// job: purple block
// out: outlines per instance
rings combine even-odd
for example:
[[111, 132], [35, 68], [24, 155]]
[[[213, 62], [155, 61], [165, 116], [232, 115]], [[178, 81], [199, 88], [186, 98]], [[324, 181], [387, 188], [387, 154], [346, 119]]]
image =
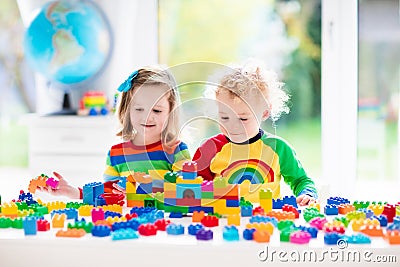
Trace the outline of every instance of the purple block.
[[46, 181], [46, 185], [52, 188], [52, 189], [56, 189], [58, 187], [59, 181], [55, 179], [52, 176], [50, 179], [49, 177]]
[[213, 238], [213, 234], [212, 230], [211, 230], [202, 229], [198, 231], [196, 235], [196, 239], [198, 240], [202, 240], [206, 241], [214, 239]]
[[203, 192], [213, 192], [214, 190], [213, 186], [213, 182], [211, 181], [204, 181], [201, 186], [202, 193]]

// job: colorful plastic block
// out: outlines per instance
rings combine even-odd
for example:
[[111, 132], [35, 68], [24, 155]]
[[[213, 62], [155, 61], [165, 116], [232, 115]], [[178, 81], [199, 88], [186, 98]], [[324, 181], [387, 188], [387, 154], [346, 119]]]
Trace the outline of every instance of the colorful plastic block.
[[309, 221], [310, 225], [311, 226], [317, 228], [318, 230], [322, 230], [324, 225], [326, 224], [324, 223], [328, 223], [327, 222], [326, 218], [316, 217]]
[[100, 220], [104, 220], [105, 218], [105, 214], [102, 208], [97, 208], [99, 209], [94, 208], [94, 210], [93, 208], [91, 212], [92, 222], [94, 223]]
[[58, 187], [59, 181], [52, 177], [48, 178], [46, 181], [46, 185], [51, 188], [54, 189], [56, 189]]
[[36, 218], [32, 217], [26, 217], [23, 221], [24, 234], [27, 235], [36, 235], [37, 233], [37, 222]]
[[226, 241], [239, 241], [239, 234], [238, 229], [234, 226], [225, 226], [223, 230], [223, 239]]
[[56, 234], [57, 237], [67, 237], [78, 238], [82, 237], [87, 234], [86, 233], [85, 230], [81, 229], [70, 229], [66, 230], [59, 230]]
[[341, 214], [345, 215], [350, 212], [355, 211], [355, 207], [353, 205], [349, 204], [340, 204], [338, 207], [339, 214]]
[[325, 233], [324, 238], [324, 243], [328, 245], [337, 245], [338, 242], [341, 238], [342, 240], [342, 235], [336, 232], [331, 232], [329, 233]]
[[385, 234], [385, 238], [389, 243], [389, 244], [393, 245], [396, 244], [400, 244], [400, 232], [399, 230], [396, 230], [392, 231], [387, 231], [386, 236]]
[[364, 225], [360, 227], [360, 232], [369, 236], [376, 237], [376, 236], [380, 237], [383, 236], [383, 230], [380, 225]]
[[327, 204], [333, 204], [337, 205], [344, 204], [348, 204], [351, 202], [348, 199], [340, 197], [331, 197], [327, 199]]
[[139, 238], [138, 232], [132, 229], [128, 228], [126, 229], [120, 229], [116, 231], [112, 232], [112, 240], [116, 241], [118, 240], [135, 239]]
[[384, 207], [383, 212], [382, 210], [382, 215], [385, 215], [387, 218], [388, 223], [394, 222], [393, 221], [393, 219], [396, 215], [396, 210], [395, 206], [390, 204], [386, 204]]
[[197, 240], [201, 240], [205, 241], [212, 240], [213, 238], [213, 234], [212, 230], [202, 229], [197, 232], [196, 237]]
[[358, 234], [353, 235], [347, 236], [348, 235], [342, 236], [342, 239], [346, 241], [350, 244], [370, 244], [371, 242], [371, 238], [363, 234], [360, 233]]
[[293, 206], [288, 204], [284, 204], [282, 207], [282, 211], [289, 212], [291, 212], [295, 214], [295, 218], [298, 219], [299, 217], [299, 211]]
[[292, 233], [291, 233], [290, 237], [290, 241], [291, 243], [300, 244], [308, 244], [311, 238], [311, 234], [307, 232], [303, 231], [297, 231]]
[[311, 238], [316, 238], [318, 234], [318, 229], [315, 227], [297, 226], [295, 227], [302, 231], [307, 232], [311, 235]]
[[260, 206], [256, 207], [255, 207], [252, 212], [253, 217], [255, 215], [263, 215], [265, 214], [264, 209]]
[[91, 182], [93, 183], [88, 183], [84, 185], [82, 189], [83, 199], [83, 203], [91, 205], [95, 205], [95, 199], [99, 196], [104, 193], [104, 184], [100, 182]]
[[188, 231], [189, 235], [196, 235], [199, 230], [204, 229], [204, 226], [200, 224], [191, 224], [190, 226], [189, 224]]
[[272, 223], [268, 222], [266, 223], [262, 222], [260, 223], [248, 223], [246, 226], [247, 229], [255, 229], [261, 231], [265, 231], [272, 235], [274, 230], [274, 225]]
[[243, 232], [243, 238], [246, 240], [253, 240], [254, 238], [254, 232], [257, 230], [253, 228], [254, 229], [245, 229]]
[[294, 222], [290, 220], [281, 220], [283, 221], [279, 221], [277, 225], [278, 229], [278, 230], [282, 231], [284, 229], [289, 227], [289, 228], [293, 226], [294, 224]]
[[183, 225], [179, 224], [179, 225], [171, 223], [172, 224], [167, 225], [166, 230], [167, 234], [172, 235], [183, 235], [184, 233], [184, 229]]
[[155, 226], [157, 226], [157, 229], [161, 231], [166, 231], [166, 227], [170, 224], [171, 224], [171, 221], [170, 220], [160, 219], [156, 221], [155, 222]]
[[381, 227], [383, 227], [387, 226], [388, 223], [387, 218], [385, 215], [380, 215], [378, 216], [372, 216], [371, 219], [377, 219], [379, 222]]
[[93, 226], [93, 228], [91, 230], [92, 235], [96, 237], [105, 237], [110, 235], [111, 234], [111, 230], [110, 227], [102, 225], [96, 225], [98, 226]]
[[46, 220], [38, 220], [37, 223], [37, 231], [49, 231], [50, 229], [50, 223]]
[[157, 226], [156, 226], [153, 224], [147, 223], [149, 224], [143, 224], [138, 227], [138, 231], [140, 235], [147, 236], [156, 235], [157, 231]]
[[327, 215], [338, 215], [338, 206], [334, 204], [326, 204], [324, 208], [324, 213]]
[[205, 216], [205, 212], [203, 211], [194, 211], [192, 217], [192, 222], [201, 222], [201, 221], [204, 217]]
[[11, 218], [4, 217], [0, 217], [0, 228], [10, 228], [12, 226], [12, 222]]
[[240, 226], [241, 220], [241, 216], [240, 218], [239, 214], [232, 214], [227, 216], [227, 224], [230, 225]]
[[241, 206], [240, 208], [241, 212], [241, 216], [244, 217], [251, 217], [252, 215], [253, 209], [252, 211], [252, 206]]
[[66, 214], [55, 214], [52, 219], [52, 227], [55, 228], [64, 228], [65, 221], [67, 218]]
[[215, 227], [219, 225], [219, 221], [217, 217], [215, 216], [205, 216], [201, 221], [202, 225], [204, 225], [206, 227]]

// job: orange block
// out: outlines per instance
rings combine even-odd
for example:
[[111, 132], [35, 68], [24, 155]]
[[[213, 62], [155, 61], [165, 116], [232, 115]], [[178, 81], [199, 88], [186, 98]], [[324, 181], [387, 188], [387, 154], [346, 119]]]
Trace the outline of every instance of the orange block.
[[262, 222], [263, 223], [248, 223], [246, 226], [247, 229], [256, 229], [258, 231], [266, 232], [272, 235], [274, 230], [274, 225], [271, 223], [270, 222], [266, 223]]
[[55, 228], [64, 228], [65, 221], [67, 217], [66, 218], [66, 214], [54, 214], [53, 218], [52, 219], [52, 227]]
[[134, 200], [127, 200], [127, 207], [144, 207], [144, 201]]
[[270, 234], [266, 231], [260, 230], [256, 230], [254, 233], [253, 238], [256, 242], [261, 243], [265, 243], [270, 241]]
[[214, 196], [235, 196], [239, 197], [239, 186], [237, 185], [228, 185], [227, 187], [223, 188], [215, 188], [214, 186]]
[[353, 205], [349, 204], [340, 204], [338, 207], [339, 214], [343, 214], [344, 215], [352, 211], [355, 211], [355, 207]]
[[385, 234], [385, 238], [389, 243], [390, 244], [400, 244], [400, 231], [398, 230], [395, 230], [391, 231], [387, 231], [386, 236]]
[[97, 226], [98, 225], [107, 226], [111, 228], [112, 227], [112, 223], [110, 221], [104, 220], [99, 220], [97, 221], [93, 224]]
[[171, 191], [167, 190], [169, 191], [164, 191], [164, 198], [176, 198], [176, 191]]
[[383, 231], [380, 225], [364, 225], [360, 227], [360, 232], [372, 237], [380, 237], [384, 236]]
[[203, 219], [205, 215], [204, 211], [199, 211], [201, 212], [195, 211], [194, 210], [192, 217], [192, 222], [201, 222], [202, 218]]
[[271, 211], [266, 214], [267, 216], [274, 217], [279, 221], [284, 220], [295, 220], [296, 216], [293, 212], [277, 211]]
[[84, 236], [86, 233], [84, 229], [69, 229], [67, 230], [59, 230], [56, 234], [57, 237], [71, 237], [78, 238]]

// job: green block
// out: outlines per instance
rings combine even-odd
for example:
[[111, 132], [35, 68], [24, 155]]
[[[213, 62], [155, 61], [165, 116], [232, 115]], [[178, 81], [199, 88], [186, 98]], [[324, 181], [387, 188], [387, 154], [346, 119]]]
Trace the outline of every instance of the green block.
[[144, 207], [156, 207], [156, 203], [154, 198], [145, 198], [144, 201]]
[[227, 186], [227, 181], [226, 179], [222, 177], [217, 177], [219, 178], [215, 178], [213, 182], [214, 184], [214, 188], [226, 188]]
[[85, 230], [86, 233], [91, 233], [91, 231], [93, 227], [94, 226], [92, 222], [88, 222], [88, 223], [80, 221], [78, 222], [73, 223], [75, 224], [68, 223], [67, 228], [70, 229], [81, 229]]
[[17, 204], [18, 210], [25, 210], [29, 209], [29, 208], [26, 202], [15, 202], [16, 206]]
[[19, 229], [23, 229], [23, 219], [21, 218], [14, 218], [12, 221], [12, 228]]
[[349, 227], [348, 226], [350, 222], [346, 217], [336, 217], [332, 220], [337, 221], [339, 221], [343, 223], [345, 226], [345, 227]]
[[208, 213], [209, 216], [214, 216], [220, 219], [221, 217], [222, 219], [222, 215], [221, 215], [217, 213]]
[[295, 230], [288, 229], [286, 229], [280, 233], [280, 241], [283, 242], [288, 242], [290, 241], [290, 237], [291, 233]]
[[40, 206], [42, 205], [35, 207], [34, 210], [36, 213], [48, 214], [49, 212], [48, 213], [48, 208], [45, 206]]
[[12, 225], [12, 220], [9, 218], [5, 217], [1, 217], [0, 220], [0, 228], [10, 228]]
[[164, 205], [164, 208], [165, 212], [176, 212], [185, 213], [185, 214], [189, 212], [189, 207], [174, 206]]
[[175, 183], [176, 183], [176, 180], [179, 176], [180, 175], [176, 172], [167, 172], [164, 176], [164, 182]]
[[70, 208], [79, 209], [81, 206], [86, 205], [85, 203], [81, 202], [69, 202], [66, 204], [66, 208]]
[[279, 221], [278, 224], [278, 230], [282, 231], [283, 230], [287, 228], [289, 228], [293, 226], [294, 226], [294, 222], [289, 220], [281, 220], [283, 221]]
[[269, 189], [261, 189], [259, 192], [259, 198], [262, 199], [272, 199], [272, 191]]
[[202, 192], [201, 194], [201, 198], [204, 199], [214, 199], [214, 193], [212, 192]]
[[164, 205], [163, 201], [160, 201], [156, 199], [155, 204], [156, 202], [156, 209], [160, 210], [164, 210]]

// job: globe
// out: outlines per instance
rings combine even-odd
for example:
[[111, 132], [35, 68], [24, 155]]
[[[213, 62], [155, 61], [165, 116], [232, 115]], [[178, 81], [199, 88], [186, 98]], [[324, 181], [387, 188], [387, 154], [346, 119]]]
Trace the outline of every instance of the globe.
[[27, 28], [25, 33], [24, 44], [25, 55], [32, 68], [43, 75], [49, 80], [58, 84], [71, 86], [80, 84], [92, 78], [101, 71], [107, 62], [111, 52], [111, 32], [109, 24], [102, 10], [94, 3], [88, 0], [77, 0], [71, 1], [63, 0], [47, 2], [37, 13]]

